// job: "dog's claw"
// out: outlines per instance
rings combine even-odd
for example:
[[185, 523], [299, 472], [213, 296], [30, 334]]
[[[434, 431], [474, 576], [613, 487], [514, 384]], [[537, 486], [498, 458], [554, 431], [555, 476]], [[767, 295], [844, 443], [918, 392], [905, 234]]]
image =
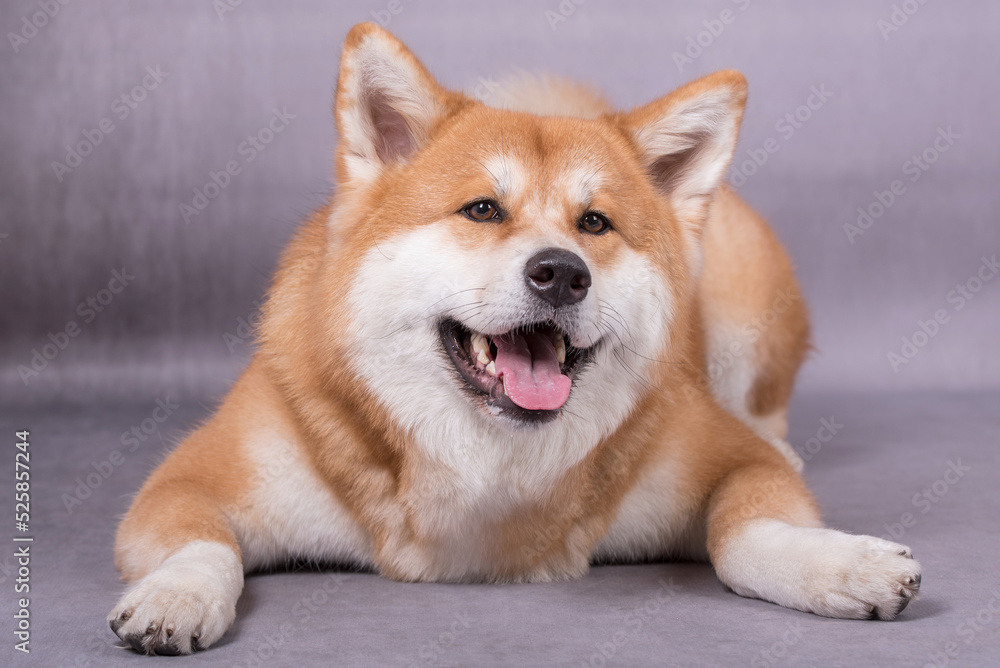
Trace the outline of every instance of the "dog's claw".
[[[144, 632], [129, 634], [121, 638], [130, 648], [139, 653], [149, 655], [156, 655], [173, 656], [182, 654], [181, 648], [177, 645], [174, 637], [175, 629], [168, 627], [161, 632], [161, 625], [155, 622], [149, 624]], [[192, 649], [197, 642], [192, 636]]]
[[130, 618], [130, 614], [128, 611], [124, 611], [118, 616], [110, 620], [109, 624], [112, 631], [117, 634], [120, 627]]
[[144, 635], [136, 634], [130, 634], [121, 639], [124, 641], [135, 651], [142, 654], [147, 654], [146, 649], [143, 642], [145, 637]]

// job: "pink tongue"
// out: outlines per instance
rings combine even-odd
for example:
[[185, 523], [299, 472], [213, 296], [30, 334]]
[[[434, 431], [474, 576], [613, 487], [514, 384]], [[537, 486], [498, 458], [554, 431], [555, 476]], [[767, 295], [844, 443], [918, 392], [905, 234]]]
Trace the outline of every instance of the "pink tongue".
[[501, 378], [510, 399], [519, 407], [529, 410], [554, 410], [560, 408], [568, 400], [572, 381], [561, 372], [551, 332], [542, 331], [507, 335], [494, 338], [497, 351], [495, 363], [497, 376]]

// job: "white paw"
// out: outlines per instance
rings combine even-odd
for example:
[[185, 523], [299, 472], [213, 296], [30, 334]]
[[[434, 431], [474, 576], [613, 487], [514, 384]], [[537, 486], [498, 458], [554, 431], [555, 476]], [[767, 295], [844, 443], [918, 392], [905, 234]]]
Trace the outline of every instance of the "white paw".
[[741, 595], [760, 598], [788, 607], [830, 617], [892, 620], [918, 595], [921, 579], [920, 567], [908, 547], [870, 536], [857, 536], [829, 529], [796, 527], [774, 520], [759, 520], [749, 525], [719, 556], [715, 569], [724, 583]]
[[146, 654], [188, 654], [198, 649], [205, 649], [217, 641], [231, 625], [235, 617], [235, 605], [243, 584], [242, 567], [233, 550], [221, 544], [198, 541], [189, 544], [164, 561], [158, 568], [132, 586], [108, 616], [109, 624], [118, 637], [137, 651]]
[[813, 611], [824, 616], [843, 618], [892, 620], [918, 595], [921, 581], [921, 568], [908, 547], [871, 536], [857, 536], [829, 530], [831, 534], [828, 556], [823, 561], [827, 562], [828, 573], [819, 573], [809, 589], [813, 599]]

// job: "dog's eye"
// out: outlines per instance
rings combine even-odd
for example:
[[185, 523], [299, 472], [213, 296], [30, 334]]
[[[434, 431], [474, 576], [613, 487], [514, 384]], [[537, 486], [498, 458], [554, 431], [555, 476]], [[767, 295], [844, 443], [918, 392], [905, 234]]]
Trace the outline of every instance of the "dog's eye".
[[604, 215], [591, 211], [583, 215], [579, 222], [579, 229], [590, 234], [599, 235], [603, 234], [612, 228], [610, 223]]
[[480, 200], [466, 206], [462, 211], [470, 219], [481, 222], [501, 219], [500, 209], [496, 203], [490, 200]]

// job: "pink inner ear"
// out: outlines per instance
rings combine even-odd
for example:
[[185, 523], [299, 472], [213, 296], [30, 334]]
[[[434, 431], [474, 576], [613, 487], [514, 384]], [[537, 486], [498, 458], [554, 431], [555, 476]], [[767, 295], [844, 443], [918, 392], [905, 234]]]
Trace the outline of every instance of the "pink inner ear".
[[393, 108], [390, 101], [384, 96], [375, 94], [369, 101], [370, 118], [375, 135], [372, 140], [379, 158], [385, 165], [406, 158], [416, 149], [414, 139], [403, 115]]
[[670, 154], [659, 157], [649, 168], [650, 176], [663, 193], [669, 193], [675, 189], [683, 179], [685, 170], [690, 169], [699, 150], [700, 146], [694, 146], [686, 150], [674, 154]]

